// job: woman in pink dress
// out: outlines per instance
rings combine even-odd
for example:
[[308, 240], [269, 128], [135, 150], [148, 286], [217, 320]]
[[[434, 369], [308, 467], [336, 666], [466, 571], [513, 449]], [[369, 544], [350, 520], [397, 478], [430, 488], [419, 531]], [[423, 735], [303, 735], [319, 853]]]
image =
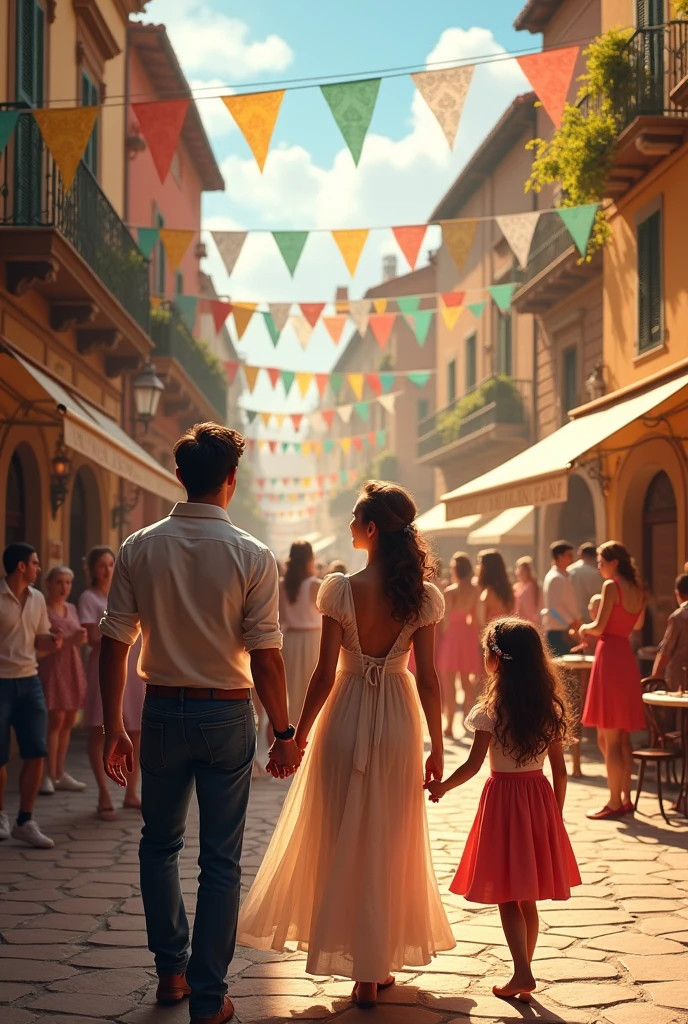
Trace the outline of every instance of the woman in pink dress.
[[541, 624], [541, 609], [542, 605], [540, 588], [537, 581], [532, 558], [527, 555], [518, 559], [515, 566], [516, 576], [516, 582], [513, 587], [515, 603], [514, 614], [540, 628]]
[[[100, 621], [105, 611], [114, 567], [114, 554], [108, 546], [98, 546], [89, 551], [86, 562], [92, 586], [80, 596], [78, 608], [80, 622], [87, 632], [90, 649], [87, 667], [87, 685], [83, 724], [89, 729], [88, 749], [90, 762], [98, 787], [97, 817], [110, 822], [116, 817], [103, 764], [103, 713], [100, 693], [98, 665], [102, 635], [99, 628]], [[123, 701], [124, 724], [134, 746], [134, 772], [128, 777], [123, 807], [138, 810], [141, 806], [138, 794], [139, 770], [139, 753], [142, 711], [145, 694], [145, 683], [138, 674], [137, 667], [141, 646], [140, 636], [129, 652], [126, 686]]]
[[507, 616], [513, 613], [515, 601], [512, 588], [503, 557], [500, 552], [494, 549], [487, 549], [479, 552], [478, 559], [478, 572], [477, 585], [479, 593], [478, 612], [478, 623], [481, 628], [497, 618]]
[[436, 661], [442, 687], [443, 709], [446, 719], [444, 734], [446, 738], [454, 739], [453, 724], [457, 708], [456, 695], [456, 675], [459, 675], [464, 698], [463, 711], [465, 721], [475, 701], [476, 691], [476, 681], [482, 674], [482, 662], [476, 612], [479, 590], [472, 582], [473, 569], [470, 559], [465, 553], [456, 552], [449, 563], [453, 582], [445, 589], [445, 614], [442, 626], [442, 640], [436, 656]]
[[62, 636], [63, 644], [61, 650], [39, 657], [38, 674], [42, 682], [48, 713], [48, 722], [46, 771], [40, 793], [48, 796], [56, 791], [82, 791], [86, 784], [73, 778], [64, 768], [73, 726], [79, 709], [83, 707], [86, 689], [86, 680], [80, 648], [87, 641], [86, 632], [80, 624], [75, 605], [68, 602], [75, 573], [67, 566], [56, 566], [51, 569], [46, 577], [47, 609], [52, 633]]
[[582, 720], [584, 726], [597, 728], [598, 744], [605, 761], [610, 796], [607, 804], [599, 811], [589, 812], [587, 816], [592, 819], [617, 818], [634, 812], [631, 800], [632, 754], [630, 732], [644, 729], [646, 724], [638, 664], [630, 644], [632, 631], [641, 627], [644, 619], [645, 596], [636, 565], [624, 545], [611, 540], [598, 548], [598, 567], [604, 579], [601, 603], [594, 622], [580, 627], [579, 634], [584, 643], [588, 637], [598, 637]]

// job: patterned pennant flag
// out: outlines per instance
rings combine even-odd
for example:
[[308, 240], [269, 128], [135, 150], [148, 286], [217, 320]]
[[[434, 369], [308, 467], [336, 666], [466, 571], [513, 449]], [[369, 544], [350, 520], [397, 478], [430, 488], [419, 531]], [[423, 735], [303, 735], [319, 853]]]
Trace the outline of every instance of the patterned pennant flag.
[[411, 315], [418, 310], [420, 302], [420, 296], [402, 296], [397, 299], [398, 307], [401, 313], [407, 316]]
[[364, 247], [369, 234], [369, 229], [351, 229], [349, 230], [333, 230], [331, 234], [337, 245], [351, 276], [354, 276]]
[[441, 310], [442, 315], [445, 326], [450, 332], [455, 327], [463, 311], [463, 306], [454, 306], [449, 308], [443, 307]]
[[344, 384], [345, 376], [342, 372], [334, 372], [330, 374], [329, 383], [331, 389], [335, 396], [338, 397]]
[[252, 393], [255, 387], [260, 368], [258, 367], [248, 366], [244, 365], [243, 369], [246, 382], [249, 392]]
[[391, 313], [383, 313], [381, 314], [371, 314], [369, 318], [369, 325], [375, 339], [381, 348], [385, 348], [388, 344], [397, 314]]
[[359, 417], [366, 422], [368, 421], [370, 413], [369, 402], [367, 401], [360, 401], [354, 404], [354, 408]]
[[305, 350], [309, 343], [313, 332], [313, 328], [302, 315], [292, 315], [289, 319], [295, 334], [302, 348]]
[[371, 303], [368, 299], [349, 301], [349, 313], [360, 336], [364, 338], [367, 332]]
[[309, 235], [309, 231], [273, 231], [272, 234], [288, 269], [292, 277], [293, 276]]
[[414, 73], [411, 78], [438, 122], [451, 149], [453, 149], [464, 105], [474, 72], [474, 66], [462, 66], [460, 67]]
[[430, 326], [434, 314], [434, 310], [420, 310], [414, 314], [411, 318], [413, 322], [413, 327], [416, 338], [420, 347], [423, 347], [427, 339]]
[[380, 86], [381, 78], [322, 85], [321, 90], [357, 166], [358, 165], [367, 131], [369, 127], [375, 107]]
[[486, 304], [485, 300], [480, 302], [467, 304], [467, 307], [470, 311], [476, 318], [480, 318], [480, 317], [484, 311]]
[[319, 397], [322, 398], [329, 383], [329, 374], [323, 373], [316, 373], [314, 376]]
[[224, 364], [225, 372], [227, 376], [230, 386], [233, 385], [234, 381], [236, 377], [239, 366], [239, 362], [225, 361]]
[[300, 306], [301, 311], [308, 324], [313, 328], [315, 327], [325, 306], [325, 303], [301, 303]]
[[285, 391], [285, 395], [288, 396], [294, 382], [296, 375], [294, 371], [286, 370], [281, 370], [281, 379]]
[[418, 225], [416, 226], [401, 226], [392, 228], [395, 239], [411, 270], [415, 270], [418, 257], [427, 229], [427, 225]]
[[247, 231], [213, 231], [211, 234], [216, 246], [225, 266], [227, 274], [231, 275], [237, 260], [240, 254], [247, 236]]
[[510, 310], [511, 302], [514, 293], [516, 289], [517, 285], [513, 283], [497, 285], [488, 287], [488, 291], [493, 300], [499, 308], [501, 312], [505, 313]]
[[441, 222], [443, 240], [460, 273], [463, 273], [474, 239], [478, 223], [474, 218], [467, 220], [449, 220]]
[[430, 377], [430, 372], [424, 371], [413, 371], [408, 373], [407, 377], [409, 381], [419, 388], [423, 388], [427, 383]]
[[233, 304], [233, 317], [238, 339], [241, 340], [246, 330], [257, 307], [256, 303]]
[[540, 211], [531, 211], [519, 214], [498, 216], [496, 219], [498, 226], [522, 269], [526, 267], [531, 246], [535, 231], [540, 218]]
[[284, 96], [285, 90], [226, 96], [222, 97], [224, 103], [243, 135], [262, 173], [277, 119]]
[[349, 423], [352, 415], [353, 409], [353, 404], [345, 404], [343, 405], [337, 406], [336, 411], [340, 418], [345, 424]]
[[278, 333], [281, 334], [288, 320], [291, 307], [291, 303], [286, 302], [282, 303], [269, 303], [268, 308]]
[[281, 375], [281, 371], [277, 368], [272, 367], [267, 369], [267, 373], [271, 384], [274, 390], [276, 387]]
[[178, 99], [136, 103], [132, 103], [132, 109], [148, 147], [161, 183], [167, 178], [174, 155], [177, 149], [181, 132], [186, 118], [190, 99]]
[[387, 300], [388, 299], [384, 298], [373, 299], [372, 304], [376, 314], [383, 314], [386, 312], [387, 304]]
[[599, 202], [582, 206], [563, 208], [558, 208], [557, 212], [565, 225], [582, 256], [586, 256], [589, 239], [600, 207]]
[[172, 270], [178, 269], [196, 232], [191, 230], [159, 228], [159, 236]]
[[523, 56], [517, 58], [518, 63], [544, 108], [552, 120], [556, 129], [560, 128], [563, 114], [579, 53], [581, 47], [575, 46], [563, 47]]
[[305, 398], [311, 385], [313, 377], [311, 373], [305, 372], [297, 372], [296, 377], [297, 385], [301, 394], [301, 398]]
[[271, 340], [273, 345], [276, 346], [279, 340], [280, 334], [275, 324], [271, 313], [265, 310], [262, 315]]
[[382, 384], [380, 380], [380, 375], [377, 373], [370, 373], [365, 375], [365, 382], [377, 398], [382, 392]]
[[336, 315], [338, 316], [323, 317], [322, 321], [330, 337], [334, 344], [339, 344], [347, 319], [347, 315]]
[[383, 393], [389, 393], [394, 385], [395, 377], [394, 373], [386, 372], [382, 372], [378, 374], [381, 384]]
[[211, 300], [210, 307], [216, 335], [220, 333], [224, 325], [226, 320], [232, 311], [232, 304], [221, 300]]
[[[159, 232], [158, 228], [146, 227], [138, 227], [137, 234], [138, 247], [145, 258], [149, 259], [153, 250], [159, 239]], [[0, 152], [3, 150], [0, 147]]]
[[348, 383], [359, 402], [362, 398], [364, 382], [364, 377], [362, 373], [349, 373], [346, 375]]

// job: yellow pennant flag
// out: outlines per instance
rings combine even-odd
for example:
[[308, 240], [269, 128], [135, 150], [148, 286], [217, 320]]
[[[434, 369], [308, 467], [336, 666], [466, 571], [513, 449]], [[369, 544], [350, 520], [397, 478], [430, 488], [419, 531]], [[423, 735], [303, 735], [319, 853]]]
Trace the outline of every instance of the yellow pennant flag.
[[350, 450], [351, 446], [351, 438], [342, 438], [340, 441], [341, 450], [346, 454], [348, 454]]
[[384, 299], [373, 299], [373, 306], [377, 314], [383, 314], [386, 312], [387, 304], [387, 299], [383, 298]]
[[341, 253], [345, 263], [352, 277], [354, 276], [365, 244], [369, 234], [369, 229], [352, 229], [348, 230], [333, 230], [331, 233]]
[[268, 427], [270, 422], [271, 414], [267, 412], [264, 412], [260, 414], [264, 427]]
[[306, 456], [310, 455], [311, 451], [312, 443], [307, 441], [302, 443], [301, 449], [301, 453]]
[[307, 489], [309, 487], [310, 487], [311, 482], [311, 478], [309, 477], [304, 477], [301, 481], [303, 487]]
[[313, 377], [311, 373], [305, 372], [298, 372], [296, 375], [296, 381], [302, 397], [304, 399], [311, 385]]
[[250, 393], [252, 393], [254, 389], [260, 368], [251, 366], [244, 366], [243, 369], [246, 381]]
[[364, 381], [364, 377], [362, 373], [351, 373], [347, 375], [347, 380], [358, 401], [362, 400]]
[[60, 109], [37, 109], [33, 111], [34, 118], [39, 127], [44, 141], [51, 153], [62, 177], [65, 190], [70, 191], [79, 164], [94, 128], [99, 109], [97, 106]]
[[257, 303], [244, 303], [240, 305], [234, 303], [233, 310], [234, 321], [238, 339], [242, 338], [257, 307]]
[[323, 446], [321, 442], [313, 442], [312, 444], [313, 450], [315, 455], [322, 455]]
[[278, 428], [279, 428], [280, 430], [283, 425], [285, 418], [285, 414], [275, 414], [275, 416]]
[[285, 91], [281, 90], [228, 96], [222, 97], [223, 101], [245, 138], [262, 173], [268, 153], [271, 140]]
[[442, 232], [443, 240], [460, 273], [463, 273], [474, 239], [478, 223], [474, 218], [469, 220], [440, 221]]
[[445, 326], [446, 326], [449, 331], [453, 330], [463, 310], [463, 306], [456, 306], [454, 307], [442, 307], [441, 311]]
[[159, 236], [172, 270], [177, 270], [181, 263], [192, 239], [196, 232], [192, 230], [188, 230], [161, 228], [159, 230]]
[[259, 441], [258, 444], [258, 448], [260, 452], [264, 452], [268, 450], [269, 447], [268, 442], [264, 441]]

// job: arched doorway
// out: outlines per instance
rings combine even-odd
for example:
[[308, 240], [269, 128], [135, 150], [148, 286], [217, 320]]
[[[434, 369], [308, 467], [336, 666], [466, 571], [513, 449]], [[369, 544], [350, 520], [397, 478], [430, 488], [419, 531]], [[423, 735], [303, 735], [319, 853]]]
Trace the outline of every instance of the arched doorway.
[[69, 555], [70, 565], [74, 573], [74, 582], [71, 600], [76, 601], [87, 586], [85, 567], [85, 557], [90, 548], [102, 542], [101, 529], [101, 505], [97, 481], [91, 469], [84, 465], [79, 468], [74, 479], [70, 512], [70, 538]]
[[5, 518], [5, 546], [25, 540], [26, 534], [26, 496], [21, 461], [16, 450], [12, 455], [9, 467], [7, 480]]
[[26, 541], [41, 551], [41, 489], [39, 468], [33, 449], [25, 442], [16, 447], [11, 457], [8, 469], [5, 494], [5, 545], [20, 541]]
[[674, 582], [679, 569], [678, 562], [677, 509], [674, 489], [666, 472], [660, 471], [652, 479], [647, 490], [643, 507], [643, 567], [650, 594], [644, 634], [646, 644], [658, 644], [664, 633], [668, 616], [675, 609], [674, 592]]
[[576, 547], [588, 541], [596, 543], [595, 513], [591, 491], [586, 481], [581, 477], [574, 474], [569, 479], [568, 499], [561, 509], [559, 520], [559, 526], [558, 537], [568, 540]]

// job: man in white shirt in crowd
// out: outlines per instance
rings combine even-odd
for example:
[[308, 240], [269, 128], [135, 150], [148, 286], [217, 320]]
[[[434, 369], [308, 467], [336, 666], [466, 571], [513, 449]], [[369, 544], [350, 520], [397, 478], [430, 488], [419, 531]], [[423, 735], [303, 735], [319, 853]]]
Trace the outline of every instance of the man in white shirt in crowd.
[[579, 617], [583, 623], [592, 622], [589, 611], [590, 600], [601, 592], [603, 581], [602, 577], [597, 566], [597, 551], [595, 545], [590, 542], [586, 542], [578, 548], [578, 560], [568, 567], [568, 573], [571, 578]]
[[[32, 814], [43, 776], [44, 759], [47, 755], [47, 710], [42, 686], [37, 674], [36, 650], [57, 651], [62, 645], [62, 639], [52, 633], [44, 597], [34, 586], [40, 572], [40, 562], [35, 548], [23, 541], [8, 545], [3, 554], [3, 564], [6, 575], [0, 582], [0, 841], [11, 837], [38, 848], [52, 848], [54, 841], [42, 833]], [[10, 729], [15, 731], [22, 764], [19, 781], [20, 803], [18, 816], [13, 826], [3, 808], [10, 748]]]
[[552, 565], [543, 582], [543, 621], [548, 643], [556, 656], [563, 656], [569, 652], [571, 645], [568, 641], [569, 631], [577, 631], [582, 622], [578, 610], [572, 580], [567, 571], [573, 560], [573, 545], [567, 541], [559, 540], [550, 545]]
[[[119, 552], [101, 630], [100, 681], [104, 712], [105, 768], [109, 776], [122, 785], [134, 751], [121, 719], [128, 650], [142, 632], [143, 640], [139, 671], [147, 683], [141, 738], [143, 832], [140, 847], [141, 887], [149, 942], [159, 978], [157, 1000], [174, 1004], [190, 994], [191, 1024], [223, 1024], [234, 1015], [224, 978], [234, 953], [240, 893], [240, 861], [256, 735], [251, 695], [254, 685], [277, 738], [270, 752], [270, 773], [285, 776], [294, 772], [302, 759], [289, 721], [278, 615], [278, 574], [274, 556], [262, 543], [233, 526], [225, 511], [235, 492], [238, 463], [246, 445], [243, 436], [227, 427], [205, 422], [190, 429], [174, 446], [177, 475], [189, 499], [176, 504], [167, 518], [126, 538]], [[200, 877], [190, 958], [189, 929], [177, 866], [194, 785], [200, 811]]]

